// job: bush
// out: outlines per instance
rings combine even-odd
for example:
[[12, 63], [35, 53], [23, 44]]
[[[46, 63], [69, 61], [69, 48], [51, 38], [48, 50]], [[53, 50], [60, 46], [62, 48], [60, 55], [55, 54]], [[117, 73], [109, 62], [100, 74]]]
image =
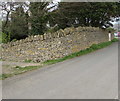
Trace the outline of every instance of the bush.
[[118, 40], [119, 39], [115, 38], [111, 41], [113, 42], [117, 42]]
[[107, 29], [108, 32], [114, 32], [115, 30], [113, 28], [109, 27]]
[[96, 49], [100, 49], [100, 46], [96, 44], [93, 44], [90, 48], [94, 50]]
[[17, 39], [13, 39], [12, 42], [18, 41], [17, 40]]
[[59, 30], [59, 28], [57, 26], [53, 28], [49, 28], [46, 32], [46, 33], [50, 33], [48, 32], [53, 33]]
[[6, 43], [10, 41], [10, 34], [8, 34], [1, 32], [1, 43]]

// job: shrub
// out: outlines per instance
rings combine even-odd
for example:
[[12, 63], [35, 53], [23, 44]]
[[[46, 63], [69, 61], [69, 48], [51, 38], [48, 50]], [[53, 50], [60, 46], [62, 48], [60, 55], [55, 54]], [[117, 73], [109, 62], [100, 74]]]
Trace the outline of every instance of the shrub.
[[13, 39], [12, 42], [18, 41], [17, 40], [17, 39]]
[[113, 42], [117, 42], [118, 40], [119, 39], [115, 38], [111, 41]]
[[10, 33], [8, 34], [1, 32], [1, 41], [2, 43], [6, 43], [10, 41]]
[[96, 44], [92, 44], [94, 45], [90, 46], [91, 49], [96, 50], [94, 49], [99, 49], [100, 47], [100, 46]]

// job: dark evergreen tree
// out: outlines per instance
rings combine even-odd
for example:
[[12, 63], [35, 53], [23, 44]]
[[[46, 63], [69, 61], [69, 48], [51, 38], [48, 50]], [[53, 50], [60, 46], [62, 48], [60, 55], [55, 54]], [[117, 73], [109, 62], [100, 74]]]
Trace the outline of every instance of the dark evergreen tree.
[[74, 27], [81, 26], [89, 26], [100, 27], [105, 26], [107, 27], [111, 25], [109, 22], [111, 17], [115, 17], [118, 13], [117, 11], [116, 13], [116, 10], [118, 6], [115, 2], [60, 2], [57, 9], [53, 12], [52, 13], [52, 18], [51, 23], [57, 23], [60, 28], [65, 28], [71, 26], [76, 26]]
[[43, 34], [47, 29], [46, 25], [48, 21], [48, 11], [47, 7], [49, 4], [49, 2], [31, 2], [30, 4], [30, 8], [29, 9], [31, 14], [30, 15], [31, 30], [31, 34]]
[[23, 8], [21, 7], [20, 7], [16, 8], [16, 9], [13, 13], [12, 11], [11, 17], [9, 29], [9, 32], [11, 36], [11, 40], [14, 39], [22, 39], [27, 37], [28, 35], [28, 19], [27, 21], [28, 16], [27, 13], [25, 13]]

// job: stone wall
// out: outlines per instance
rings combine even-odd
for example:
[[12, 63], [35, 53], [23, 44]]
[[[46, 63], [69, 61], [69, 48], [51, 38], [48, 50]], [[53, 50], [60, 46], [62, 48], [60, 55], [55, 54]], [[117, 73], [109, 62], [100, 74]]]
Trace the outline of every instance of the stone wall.
[[36, 62], [40, 62], [52, 59], [60, 58], [70, 54], [87, 48], [93, 44], [96, 44], [102, 42], [108, 41], [108, 32], [105, 31], [101, 29], [92, 27], [81, 27], [73, 28], [75, 27], [71, 27], [63, 30], [62, 29], [54, 33], [46, 33], [43, 35], [30, 36], [25, 39], [14, 42], [12, 42], [5, 44], [2, 45], [2, 59], [5, 60], [16, 61], [20, 61], [31, 60]]

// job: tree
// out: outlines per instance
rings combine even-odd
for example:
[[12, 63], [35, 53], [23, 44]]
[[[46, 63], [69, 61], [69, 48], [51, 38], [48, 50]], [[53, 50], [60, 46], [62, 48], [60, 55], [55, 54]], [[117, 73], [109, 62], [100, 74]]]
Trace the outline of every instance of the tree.
[[90, 26], [99, 27], [112, 25], [109, 22], [111, 17], [116, 15], [116, 10], [117, 6], [115, 2], [60, 2], [58, 6], [57, 11], [56, 9], [53, 13], [52, 11], [53, 17], [54, 21], [55, 19], [54, 23], [57, 23], [60, 28], [65, 28], [71, 26], [76, 26], [74, 27], [81, 26]]
[[117, 6], [115, 2], [98, 2], [100, 3], [96, 2], [91, 2], [93, 3], [89, 3], [91, 4], [91, 9], [92, 7], [90, 16], [91, 18], [90, 17], [91, 21], [90, 22], [91, 26], [100, 27], [105, 26], [108, 27], [113, 25], [109, 22], [111, 19], [111, 17], [115, 17], [116, 13], [116, 10]]
[[11, 34], [11, 40], [14, 39], [19, 39], [17, 40], [25, 38], [28, 36], [28, 18], [27, 20], [28, 16], [26, 12], [25, 14], [23, 7], [22, 9], [22, 6], [17, 8], [16, 9], [13, 13], [12, 11], [11, 17], [9, 29], [9, 33]]
[[47, 29], [46, 25], [48, 21], [48, 11], [47, 7], [49, 4], [49, 2], [31, 2], [30, 4], [30, 8], [29, 8], [31, 15], [30, 16], [31, 30], [31, 34], [35, 34], [33, 35], [38, 34], [43, 34]]
[[[20, 39], [25, 37], [27, 32], [28, 31], [26, 26], [24, 26], [27, 20], [26, 17], [27, 19], [27, 14], [25, 14], [25, 8], [27, 5], [27, 3], [25, 2], [14, 2], [10, 1], [12, 2], [1, 2], [0, 5], [2, 12], [2, 30], [3, 40], [6, 40], [2, 42], [6, 42], [10, 41], [15, 38], [16, 39]], [[21, 12], [21, 17], [20, 15]], [[25, 34], [24, 36], [22, 35]]]
[[10, 18], [11, 13], [14, 12], [16, 7], [21, 6], [27, 3], [21, 2], [0, 2], [0, 5], [2, 13], [2, 17], [4, 21], [4, 23], [2, 25], [3, 32], [8, 23]]
[[116, 2], [117, 7], [116, 8], [116, 16], [119, 17], [120, 17], [120, 2]]

